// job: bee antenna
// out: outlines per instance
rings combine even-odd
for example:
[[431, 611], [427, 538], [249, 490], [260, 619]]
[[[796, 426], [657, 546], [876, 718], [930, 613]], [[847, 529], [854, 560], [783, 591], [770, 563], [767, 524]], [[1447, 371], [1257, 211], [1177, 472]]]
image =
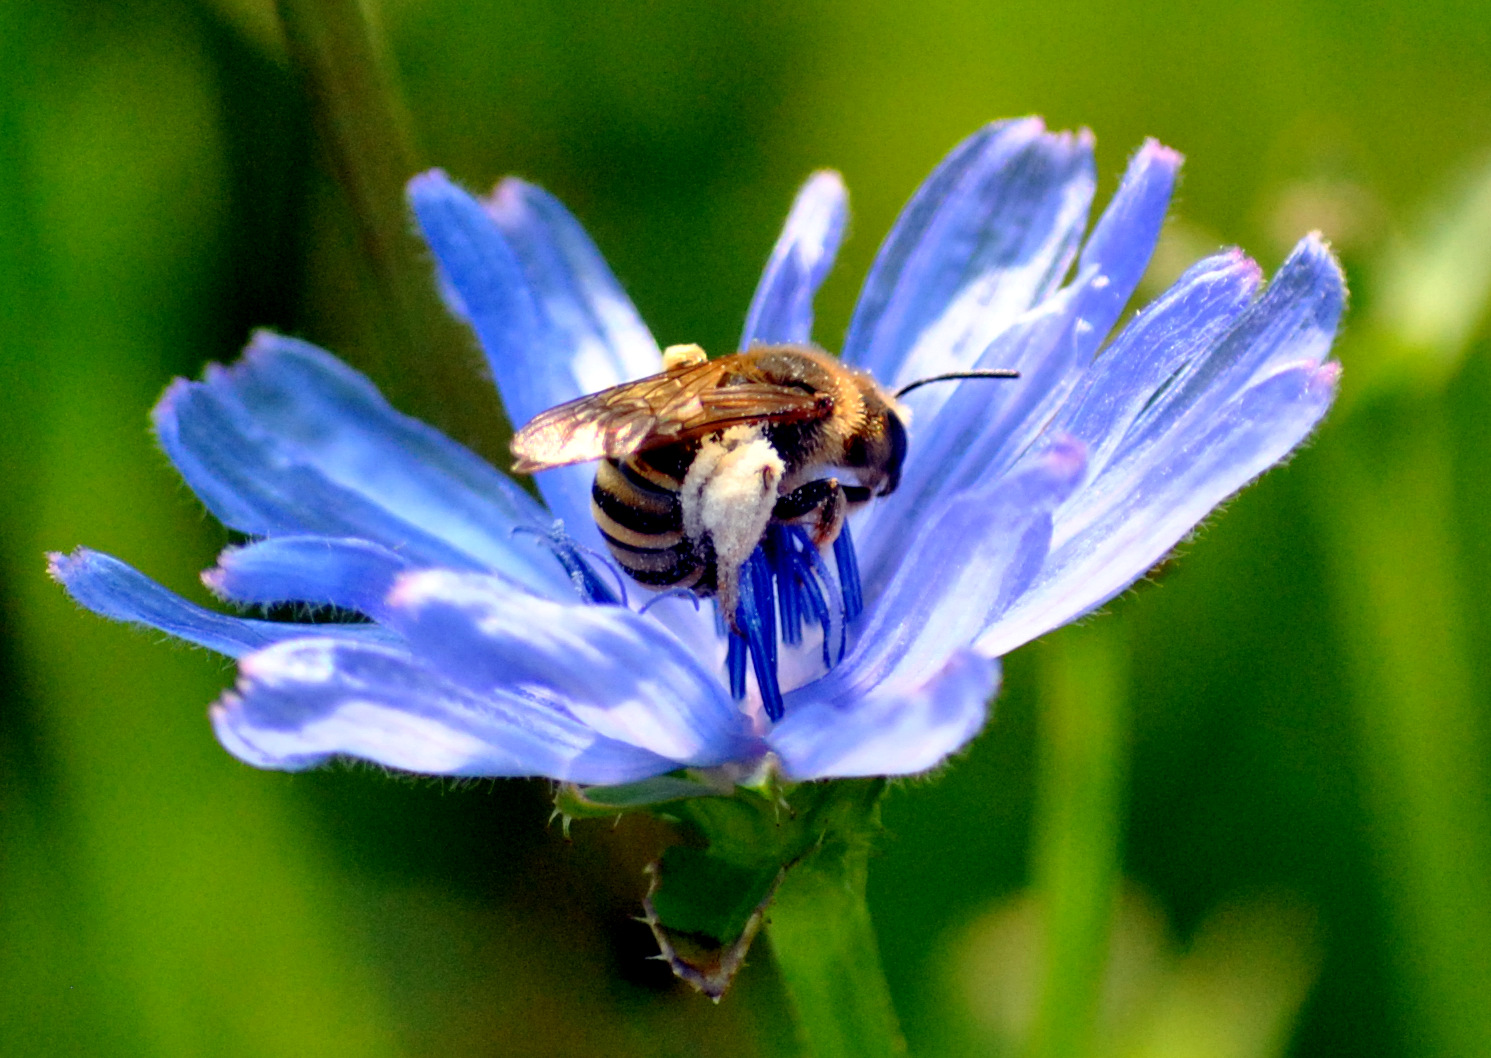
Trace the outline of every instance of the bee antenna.
[[913, 390], [930, 383], [953, 380], [984, 378], [1001, 379], [1017, 379], [1021, 376], [1018, 371], [1006, 369], [988, 369], [945, 373], [913, 381], [895, 392], [894, 397], [899, 399]]

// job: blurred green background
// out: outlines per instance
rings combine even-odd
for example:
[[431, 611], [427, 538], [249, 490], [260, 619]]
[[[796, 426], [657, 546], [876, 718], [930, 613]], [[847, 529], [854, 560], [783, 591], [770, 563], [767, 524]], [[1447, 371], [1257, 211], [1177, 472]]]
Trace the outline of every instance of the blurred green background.
[[[376, 12], [405, 94], [417, 154], [477, 189], [514, 172], [557, 192], [586, 224], [661, 342], [729, 349], [792, 192], [813, 167], [838, 167], [852, 191], [854, 229], [820, 301], [820, 340], [836, 345], [873, 252], [908, 194], [950, 146], [990, 118], [1028, 113], [1097, 131], [1102, 201], [1146, 134], [1187, 154], [1185, 178], [1146, 294], [1217, 244], [1240, 243], [1272, 269], [1304, 230], [1323, 228], [1349, 269], [1354, 304], [1339, 346], [1350, 398], [1298, 458], [1231, 503], [1166, 568], [1091, 623], [1014, 654], [993, 724], [944, 775], [893, 789], [869, 893], [890, 981], [914, 1055], [1020, 1053], [1040, 1006], [1042, 904], [1114, 849], [1123, 873], [1096, 1027], [1071, 1054], [1454, 1056], [1491, 1053], [1491, 941], [1487, 721], [1491, 670], [1491, 353], [1478, 312], [1491, 201], [1457, 196], [1491, 149], [1491, 12], [1477, 0], [1362, 5], [1332, 0], [849, 3], [388, 0]], [[9, 2], [0, 5], [0, 990], [0, 1053], [20, 1055], [773, 1055], [794, 1053], [782, 993], [764, 945], [718, 1007], [674, 984], [634, 915], [662, 831], [644, 820], [578, 824], [564, 842], [542, 783], [413, 781], [350, 765], [292, 777], [239, 766], [212, 741], [204, 707], [233, 676], [224, 661], [79, 613], [43, 575], [42, 551], [88, 543], [205, 602], [195, 576], [227, 541], [151, 445], [145, 414], [169, 378], [233, 357], [255, 325], [316, 339], [370, 372], [403, 404], [489, 454], [501, 453], [495, 400], [388, 343], [351, 223], [267, 1]], [[1101, 704], [1090, 861], [1050, 851], [1065, 800], [1055, 720]]]

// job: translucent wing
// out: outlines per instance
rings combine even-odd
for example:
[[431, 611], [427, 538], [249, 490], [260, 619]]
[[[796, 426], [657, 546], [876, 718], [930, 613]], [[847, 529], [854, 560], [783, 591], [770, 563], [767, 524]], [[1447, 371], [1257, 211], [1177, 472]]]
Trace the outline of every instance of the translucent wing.
[[829, 395], [766, 381], [754, 368], [749, 358], [736, 354], [715, 360], [687, 365], [573, 400], [539, 414], [511, 439], [515, 473], [526, 473], [602, 458], [619, 458], [743, 423], [798, 421], [826, 417], [833, 408]]

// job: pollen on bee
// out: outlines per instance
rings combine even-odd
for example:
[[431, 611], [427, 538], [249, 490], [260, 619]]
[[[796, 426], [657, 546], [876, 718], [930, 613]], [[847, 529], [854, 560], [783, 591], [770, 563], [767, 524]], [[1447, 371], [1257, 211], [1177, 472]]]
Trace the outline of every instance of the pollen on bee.
[[671, 371], [677, 368], [701, 363], [707, 360], [707, 355], [701, 346], [695, 343], [672, 345], [663, 350], [662, 357], [664, 371]]
[[709, 536], [722, 560], [732, 566], [740, 565], [756, 546], [764, 533], [777, 497], [776, 487], [784, 472], [783, 462], [771, 445], [759, 436], [721, 453], [713, 460], [697, 459], [685, 483], [685, 496], [697, 496], [697, 515], [700, 527]]

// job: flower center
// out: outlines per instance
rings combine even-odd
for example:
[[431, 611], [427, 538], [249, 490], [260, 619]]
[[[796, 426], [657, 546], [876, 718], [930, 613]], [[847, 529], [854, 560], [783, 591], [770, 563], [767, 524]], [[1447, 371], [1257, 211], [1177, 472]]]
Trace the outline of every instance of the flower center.
[[846, 625], [863, 611], [863, 600], [856, 555], [847, 523], [834, 543], [836, 578], [802, 526], [772, 523], [740, 572], [740, 600], [736, 623], [740, 633], [721, 631], [729, 636], [726, 664], [731, 693], [737, 701], [745, 698], [748, 661], [754, 671], [766, 714], [772, 722], [780, 720], [785, 710], [778, 675], [778, 640], [787, 647], [800, 645], [805, 624], [815, 621], [822, 629], [823, 664], [830, 669], [843, 656], [847, 635]]

